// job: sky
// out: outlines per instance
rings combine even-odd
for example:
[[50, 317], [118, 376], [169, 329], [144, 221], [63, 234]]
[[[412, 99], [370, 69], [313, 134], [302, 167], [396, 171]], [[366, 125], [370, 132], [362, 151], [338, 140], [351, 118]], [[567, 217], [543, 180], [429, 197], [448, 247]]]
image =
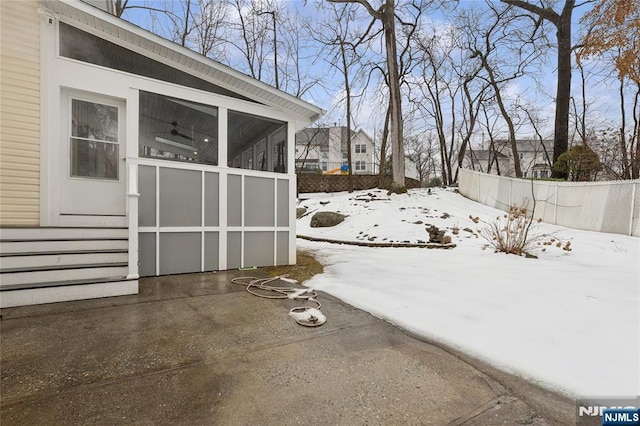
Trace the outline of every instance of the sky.
[[[554, 238], [553, 244], [537, 246], [535, 259], [495, 252], [479, 234], [480, 230], [494, 221], [502, 212], [467, 199], [450, 189], [415, 189], [406, 194], [388, 196], [385, 191], [376, 190], [336, 193], [301, 194], [298, 204], [311, 213], [297, 220], [297, 234], [345, 241], [408, 242], [428, 241], [427, 223], [446, 231], [457, 247], [448, 250], [420, 248], [374, 248], [309, 241], [297, 238], [298, 249], [312, 253], [324, 266], [324, 272], [304, 283], [307, 287], [326, 292], [414, 334], [481, 359], [505, 371], [516, 374], [549, 389], [574, 397], [594, 398], [640, 396], [640, 238], [621, 235], [584, 231], [541, 223], [534, 226], [532, 233], [544, 242]], [[310, 219], [316, 211], [337, 211], [348, 216], [343, 223], [331, 228], [310, 228]], [[558, 241], [563, 246], [570, 242], [571, 252], [556, 246]], [[452, 228], [460, 228], [456, 236]]]
[[[518, 99], [531, 107], [540, 121], [542, 137], [552, 137], [555, 109], [554, 99], [556, 83], [554, 58], [556, 49], [551, 48], [546, 62], [538, 67], [538, 73], [528, 78], [520, 78], [511, 82], [503, 93], [508, 102]], [[325, 110], [326, 114], [318, 124], [323, 125], [346, 125], [344, 94], [340, 75], [326, 62], [321, 54], [302, 49], [306, 58], [301, 73], [320, 79], [320, 83], [303, 95], [303, 99]], [[615, 87], [611, 85], [612, 79], [605, 79], [601, 77], [589, 79], [586, 95], [589, 106], [589, 123], [602, 128], [610, 126], [616, 128], [620, 109]], [[382, 130], [385, 112], [385, 105], [378, 79], [362, 97], [355, 100], [352, 125], [355, 129], [362, 128], [375, 139]], [[452, 26], [451, 19], [453, 11], [434, 7], [423, 16], [422, 27], [433, 26], [436, 34], [442, 35], [444, 29]], [[426, 119], [417, 116], [409, 117], [407, 111], [409, 106], [405, 104], [406, 132], [435, 132], [434, 121], [431, 117]], [[272, 0], [290, 9], [299, 8], [305, 16], [318, 16], [316, 0]], [[130, 9], [123, 17], [144, 28], [150, 28], [153, 24], [148, 12], [140, 9]], [[225, 48], [228, 64], [242, 70], [243, 60], [241, 52], [234, 48]], [[162, 10], [166, 0], [130, 0], [129, 6], [151, 5]], [[455, 3], [459, 10], [466, 8], [478, 8], [485, 3], [478, 0], [462, 0]], [[579, 36], [579, 19], [588, 7], [577, 8], [574, 14], [574, 39]], [[572, 83], [574, 96], [579, 107], [581, 90], [578, 77], [575, 73]], [[517, 128], [518, 136], [526, 138], [534, 136], [534, 131], [530, 126], [524, 125]], [[355, 6], [361, 11], [359, 26], [366, 26], [370, 20], [364, 8]], [[502, 119], [498, 119], [498, 127], [502, 133], [497, 137], [506, 137], [507, 128]], [[326, 31], [317, 23], [313, 26], [321, 33]], [[228, 20], [232, 21], [237, 14], [229, 11]], [[450, 123], [446, 113], [450, 107], [445, 106], [445, 120]], [[474, 140], [478, 143], [484, 139], [478, 135]], [[168, 2], [177, 8], [180, 2]], [[264, 62], [273, 62], [268, 54]], [[272, 77], [268, 77], [265, 81], [272, 84]], [[588, 65], [598, 67], [595, 63], [589, 61]], [[379, 4], [378, 0], [372, 0], [371, 4]], [[284, 40], [284, 34], [280, 34], [280, 40]], [[554, 34], [549, 24], [549, 33]], [[286, 58], [282, 57], [280, 61], [281, 65]], [[378, 42], [376, 49], [382, 49]]]

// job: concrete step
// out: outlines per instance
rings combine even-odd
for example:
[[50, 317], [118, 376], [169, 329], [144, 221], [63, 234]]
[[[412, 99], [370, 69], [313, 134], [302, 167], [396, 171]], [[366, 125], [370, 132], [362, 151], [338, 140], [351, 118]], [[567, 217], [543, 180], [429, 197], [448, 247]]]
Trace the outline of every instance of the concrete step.
[[3, 290], [20, 286], [27, 288], [32, 284], [38, 284], [50, 282], [77, 280], [91, 280], [102, 279], [110, 277], [123, 277], [128, 275], [128, 264], [125, 262], [115, 262], [117, 263], [94, 264], [63, 265], [56, 267], [51, 266], [34, 268], [21, 268], [5, 269], [0, 272], [0, 290]]
[[26, 288], [34, 289], [43, 288], [62, 287], [79, 285], [102, 284], [106, 284], [114, 282], [127, 281], [126, 277], [122, 276], [110, 277], [90, 279], [81, 279], [57, 281], [51, 281], [36, 283], [32, 283], [28, 285], [21, 284], [17, 284], [2, 286], [0, 290], [4, 292], [18, 290], [23, 290]]
[[121, 277], [112, 277], [103, 279], [83, 280], [72, 280], [38, 283], [22, 286], [17, 285], [4, 289], [0, 287], [0, 308], [4, 308], [20, 306], [76, 300], [127, 295], [138, 293], [138, 280]]
[[61, 240], [39, 241], [8, 241], [0, 242], [0, 252], [3, 255], [8, 255], [16, 253], [40, 253], [55, 252], [78, 251], [120, 250], [128, 250], [128, 240], [126, 239], [110, 239], [106, 240], [98, 239], [76, 240]]
[[0, 229], [0, 241], [36, 241], [59, 240], [77, 240], [100, 239], [128, 239], [128, 228], [84, 228], [62, 227], [39, 227], [17, 228], [8, 227]]
[[11, 253], [4, 253], [0, 254], [0, 270], [10, 270], [18, 268], [37, 268], [67, 266], [82, 264], [126, 263], [128, 260], [128, 252], [125, 250], [109, 250], [79, 251], [74, 251], [32, 253], [34, 252]]

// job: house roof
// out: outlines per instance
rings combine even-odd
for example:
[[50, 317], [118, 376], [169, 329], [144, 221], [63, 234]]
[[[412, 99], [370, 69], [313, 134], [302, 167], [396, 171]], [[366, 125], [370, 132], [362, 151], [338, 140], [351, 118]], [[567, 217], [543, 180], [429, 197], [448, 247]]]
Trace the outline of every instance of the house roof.
[[159, 61], [263, 104], [291, 113], [310, 122], [315, 121], [324, 113], [322, 109], [235, 70], [121, 19], [96, 7], [78, 0], [41, 0], [42, 6], [49, 12], [68, 22], [72, 22], [80, 28], [143, 55]]
[[[303, 144], [309, 143], [310, 141], [317, 145], [329, 145], [329, 135], [331, 129], [338, 129], [340, 133], [340, 139], [344, 144], [345, 142], [347, 131], [347, 126], [335, 126], [331, 127], [310, 127], [300, 130], [296, 135], [296, 143]], [[356, 131], [351, 130], [352, 139], [361, 134], [371, 141], [371, 138], [364, 130], [360, 129]]]
[[[553, 140], [525, 139], [516, 139], [516, 147], [519, 152], [533, 152], [537, 153], [547, 151], [551, 153], [553, 152]], [[509, 140], [495, 140], [496, 144], [502, 147], [500, 150], [505, 149], [511, 149]]]
[[479, 161], [483, 160], [487, 160], [490, 158], [494, 158], [498, 160], [508, 160], [509, 157], [497, 151], [493, 150], [481, 150], [476, 149], [467, 151], [465, 155], [473, 160]]

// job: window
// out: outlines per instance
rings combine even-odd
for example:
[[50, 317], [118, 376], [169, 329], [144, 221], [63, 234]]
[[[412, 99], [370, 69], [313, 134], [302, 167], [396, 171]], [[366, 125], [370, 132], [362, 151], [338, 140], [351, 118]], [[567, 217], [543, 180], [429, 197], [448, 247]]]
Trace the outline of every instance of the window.
[[348, 165], [348, 153], [346, 152], [342, 152], [342, 165], [344, 166]]
[[106, 105], [81, 100], [72, 99], [72, 122], [70, 150], [71, 161], [70, 176], [76, 177], [115, 180], [119, 180], [118, 165], [119, 156], [118, 133], [118, 107]]
[[355, 163], [355, 170], [358, 171], [365, 171], [366, 169], [366, 165], [365, 161], [363, 161], [357, 160]]
[[327, 163], [328, 162], [324, 161], [321, 163], [321, 167], [322, 171], [326, 172], [327, 170]]
[[366, 144], [356, 144], [355, 147], [355, 153], [366, 153]]
[[141, 157], [149, 157], [169, 160], [200, 163], [214, 165], [218, 165], [218, 116], [216, 107], [141, 91], [140, 96], [139, 129], [139, 153]]

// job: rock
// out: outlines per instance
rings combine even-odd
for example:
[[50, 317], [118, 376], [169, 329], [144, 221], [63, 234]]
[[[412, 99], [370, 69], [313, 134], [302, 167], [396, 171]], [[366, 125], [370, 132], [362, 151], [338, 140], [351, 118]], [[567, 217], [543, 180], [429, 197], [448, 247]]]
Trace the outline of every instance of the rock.
[[307, 208], [305, 207], [297, 207], [296, 210], [296, 218], [300, 218], [302, 216], [307, 212]]
[[311, 219], [310, 226], [314, 228], [321, 227], [331, 227], [342, 223], [347, 216], [334, 212], [317, 212]]
[[429, 243], [447, 244], [451, 243], [451, 237], [446, 235], [444, 230], [440, 230], [435, 226], [431, 225], [426, 229], [429, 234]]

